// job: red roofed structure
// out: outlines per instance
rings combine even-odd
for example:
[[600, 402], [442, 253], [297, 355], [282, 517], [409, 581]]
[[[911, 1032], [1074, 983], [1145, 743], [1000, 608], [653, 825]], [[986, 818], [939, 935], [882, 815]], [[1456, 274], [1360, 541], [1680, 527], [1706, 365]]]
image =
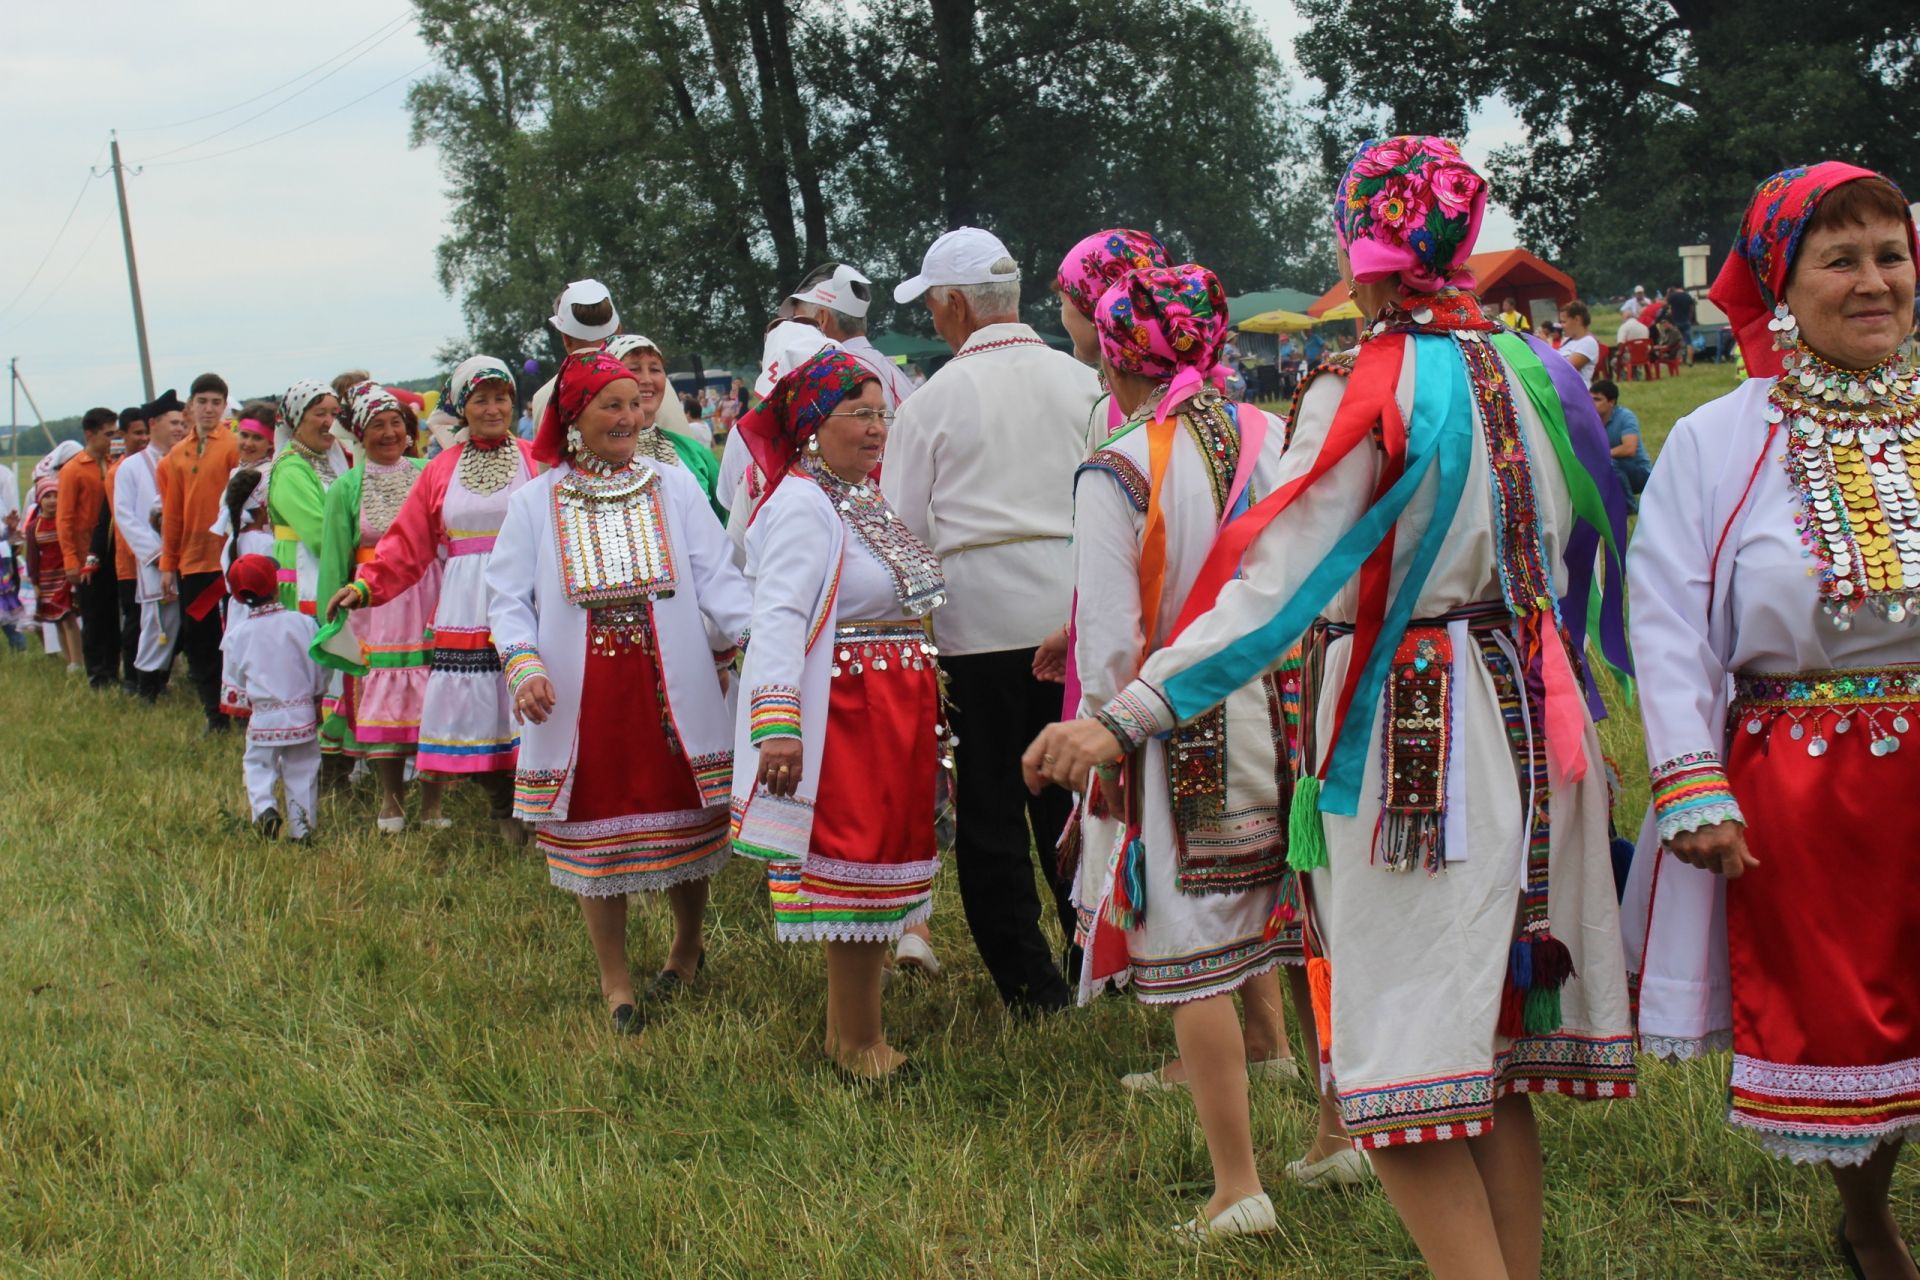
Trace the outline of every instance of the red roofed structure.
[[[1553, 309], [1577, 297], [1576, 285], [1572, 278], [1541, 258], [1523, 249], [1515, 248], [1471, 255], [1466, 264], [1476, 279], [1476, 291], [1486, 305], [1497, 309], [1506, 297], [1515, 298], [1522, 313], [1531, 313], [1530, 304], [1536, 301], [1550, 303]], [[1346, 300], [1347, 290], [1344, 284], [1336, 283], [1307, 309], [1307, 313], [1316, 317]]]

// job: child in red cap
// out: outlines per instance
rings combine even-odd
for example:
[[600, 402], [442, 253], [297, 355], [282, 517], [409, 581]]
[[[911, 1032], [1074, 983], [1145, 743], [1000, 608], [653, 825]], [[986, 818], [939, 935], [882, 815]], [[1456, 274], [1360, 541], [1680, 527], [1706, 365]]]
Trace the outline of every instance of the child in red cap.
[[228, 628], [223, 643], [226, 678], [250, 703], [243, 771], [255, 827], [267, 838], [280, 832], [283, 820], [275, 798], [276, 780], [285, 791], [285, 826], [290, 840], [301, 841], [309, 835], [317, 807], [321, 754], [318, 738], [318, 703], [327, 685], [327, 673], [308, 653], [317, 628], [313, 618], [280, 605], [277, 586], [279, 567], [272, 558], [255, 553], [238, 557], [226, 573], [230, 595], [248, 606], [247, 616]]

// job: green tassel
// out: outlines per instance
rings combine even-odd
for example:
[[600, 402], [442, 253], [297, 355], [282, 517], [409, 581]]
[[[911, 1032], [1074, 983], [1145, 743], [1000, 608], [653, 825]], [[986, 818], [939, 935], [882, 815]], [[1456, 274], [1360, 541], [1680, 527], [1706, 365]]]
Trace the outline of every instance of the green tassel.
[[1558, 1031], [1562, 1024], [1562, 1009], [1559, 989], [1536, 986], [1526, 994], [1524, 1017], [1526, 1032], [1531, 1035], [1543, 1035]]
[[1292, 797], [1289, 818], [1288, 864], [1293, 870], [1303, 872], [1326, 868], [1329, 864], [1322, 819], [1318, 807], [1321, 789], [1320, 779], [1309, 774], [1298, 781]]

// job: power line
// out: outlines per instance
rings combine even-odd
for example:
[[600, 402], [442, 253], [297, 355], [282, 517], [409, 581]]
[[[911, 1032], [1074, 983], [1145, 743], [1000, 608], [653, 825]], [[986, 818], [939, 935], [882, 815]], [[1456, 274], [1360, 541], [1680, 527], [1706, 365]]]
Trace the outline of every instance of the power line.
[[362, 102], [407, 79], [432, 64], [434, 59], [428, 58], [403, 73], [362, 95], [293, 127], [246, 144], [219, 152], [180, 160], [148, 162], [155, 167], [168, 167], [198, 163], [234, 155], [278, 140], [305, 129]]
[[227, 127], [189, 143], [174, 147], [148, 159], [149, 163], [198, 147], [235, 131], [274, 111], [317, 87], [355, 62], [401, 31], [404, 26], [396, 25], [378, 40], [296, 91]]
[[4, 307], [0, 307], [0, 317], [4, 317], [20, 302], [44, 269], [72, 220], [94, 179], [98, 176], [90, 165], [81, 187], [60, 226], [32, 273], [16, 294]]
[[287, 80], [251, 97], [217, 110], [184, 120], [157, 126], [140, 126], [128, 129], [127, 132], [151, 132], [168, 131], [225, 115], [273, 94], [302, 80], [356, 49], [362, 44], [380, 34], [396, 23], [404, 23], [410, 15], [404, 12], [337, 53]]
[[51, 290], [47, 292], [33, 309], [13, 323], [12, 328], [16, 328], [30, 321], [41, 312], [52, 299], [60, 294], [67, 283], [88, 258], [101, 235], [114, 218], [110, 211], [101, 217], [92, 235], [64, 276]]

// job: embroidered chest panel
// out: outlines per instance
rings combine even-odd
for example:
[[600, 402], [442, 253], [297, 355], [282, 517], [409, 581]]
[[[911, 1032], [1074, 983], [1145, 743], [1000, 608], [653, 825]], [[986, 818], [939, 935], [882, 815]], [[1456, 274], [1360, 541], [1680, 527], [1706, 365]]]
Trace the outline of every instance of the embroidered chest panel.
[[559, 564], [566, 598], [575, 605], [594, 605], [670, 595], [676, 588], [677, 572], [657, 473], [647, 468], [632, 468], [602, 476], [573, 470], [553, 486], [552, 501]]

